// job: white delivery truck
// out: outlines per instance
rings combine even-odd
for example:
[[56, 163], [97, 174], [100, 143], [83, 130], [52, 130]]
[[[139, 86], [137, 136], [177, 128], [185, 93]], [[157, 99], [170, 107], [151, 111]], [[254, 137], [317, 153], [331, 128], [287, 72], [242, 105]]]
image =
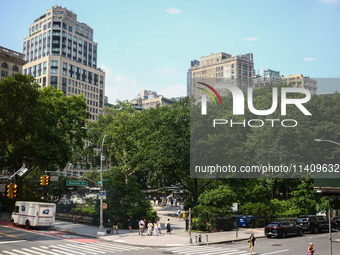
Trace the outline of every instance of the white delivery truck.
[[28, 228], [37, 226], [40, 227], [50, 227], [55, 225], [56, 204], [52, 203], [35, 202], [23, 201], [16, 201], [14, 210], [12, 214], [11, 219], [14, 225], [18, 224], [19, 225], [24, 225]]

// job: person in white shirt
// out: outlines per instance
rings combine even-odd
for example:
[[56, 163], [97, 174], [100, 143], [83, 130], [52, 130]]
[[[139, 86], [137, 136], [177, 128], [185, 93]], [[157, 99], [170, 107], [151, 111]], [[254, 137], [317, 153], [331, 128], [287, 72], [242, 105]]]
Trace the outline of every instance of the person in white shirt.
[[142, 218], [139, 222], [139, 235], [143, 235], [144, 231], [144, 222]]

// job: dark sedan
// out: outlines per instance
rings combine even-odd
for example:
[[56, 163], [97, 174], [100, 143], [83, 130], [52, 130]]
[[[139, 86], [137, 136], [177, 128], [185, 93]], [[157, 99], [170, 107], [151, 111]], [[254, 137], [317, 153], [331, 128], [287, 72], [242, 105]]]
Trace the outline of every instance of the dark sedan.
[[292, 234], [300, 236], [303, 234], [303, 228], [297, 225], [293, 222], [285, 221], [280, 221], [278, 222], [272, 222], [267, 225], [264, 230], [265, 235], [269, 238], [271, 238], [273, 236], [285, 238], [286, 237], [289, 235], [293, 235]]

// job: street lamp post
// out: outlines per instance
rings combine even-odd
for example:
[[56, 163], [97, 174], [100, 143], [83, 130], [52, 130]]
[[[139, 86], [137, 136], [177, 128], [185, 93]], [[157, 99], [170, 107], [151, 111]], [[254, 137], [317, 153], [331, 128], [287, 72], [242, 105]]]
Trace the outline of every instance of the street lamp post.
[[[330, 196], [328, 196], [328, 212], [329, 228], [329, 247], [330, 255], [332, 255], [332, 241], [331, 224], [331, 213], [330, 200]], [[315, 139], [314, 140], [314, 141], [319, 142], [327, 142], [332, 143], [338, 145], [340, 145], [340, 143], [338, 142], [333, 141], [331, 140]]]
[[[100, 223], [99, 232], [97, 234], [98, 236], [102, 236], [105, 235], [104, 229], [103, 226], [103, 198], [101, 195], [100, 200]], [[100, 193], [103, 193], [103, 169], [102, 165], [103, 159], [103, 148], [105, 139], [107, 136], [107, 134], [105, 134], [102, 140], [101, 149], [100, 166], [101, 179], [100, 190], [101, 188]]]

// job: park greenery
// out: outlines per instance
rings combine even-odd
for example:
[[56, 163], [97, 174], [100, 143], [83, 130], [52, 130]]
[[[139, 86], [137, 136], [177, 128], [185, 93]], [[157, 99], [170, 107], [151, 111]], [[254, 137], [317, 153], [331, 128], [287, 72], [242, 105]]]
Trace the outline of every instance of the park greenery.
[[[186, 208], [192, 208], [196, 223], [201, 229], [218, 227], [219, 219], [232, 214], [230, 210], [232, 203], [239, 203], [239, 214], [260, 216], [270, 220], [280, 217], [292, 217], [302, 214], [324, 213], [327, 209], [327, 198], [315, 192], [313, 178], [233, 178], [229, 176], [222, 178], [190, 178], [190, 159], [219, 160], [209, 149], [213, 145], [219, 145], [225, 161], [235, 166], [266, 164], [278, 165], [282, 164], [339, 163], [340, 147], [327, 143], [315, 143], [314, 138], [340, 141], [340, 95], [337, 93], [332, 96], [313, 96], [305, 105], [313, 116], [304, 116], [299, 109], [288, 106], [286, 119], [296, 119], [299, 124], [293, 128], [285, 128], [279, 125], [272, 127], [268, 125], [261, 128], [239, 127], [232, 129], [223, 127], [227, 132], [218, 132], [200, 114], [201, 107], [187, 97], [180, 100], [168, 107], [162, 106], [146, 110], [139, 110], [127, 102], [118, 102], [115, 106], [106, 107], [102, 116], [95, 122], [87, 122], [86, 103], [82, 96], [65, 97], [62, 92], [50, 87], [39, 89], [31, 76], [18, 75], [0, 81], [0, 167], [13, 172], [24, 164], [30, 170], [17, 182], [22, 183], [19, 199], [41, 199], [58, 202], [65, 194], [78, 193], [89, 194], [87, 190], [80, 188], [69, 189], [65, 184], [66, 176], [44, 188], [39, 185], [39, 178], [45, 170], [54, 171], [65, 168], [68, 162], [86, 161], [93, 166], [100, 166], [100, 149], [105, 135], [103, 146], [104, 162], [104, 188], [107, 194], [108, 209], [104, 211], [104, 219], [120, 218], [120, 222], [125, 224], [130, 215], [136, 219], [157, 217], [143, 191], [174, 185], [181, 187]], [[254, 90], [255, 109], [268, 109], [271, 105], [271, 86]], [[208, 102], [208, 109], [214, 109], [215, 114], [221, 118], [232, 119], [232, 97], [228, 93], [222, 99], [224, 110]], [[72, 212], [92, 216], [99, 215], [99, 204], [97, 200], [91, 199], [83, 205], [74, 205]], [[85, 176], [95, 182], [100, 181], [100, 173], [91, 171]], [[278, 119], [282, 117], [279, 109], [266, 118]], [[259, 119], [247, 110], [243, 117], [247, 119]], [[332, 205], [337, 205], [338, 201], [333, 198]], [[85, 148], [84, 140], [89, 141]], [[190, 122], [193, 117], [198, 121]]]

